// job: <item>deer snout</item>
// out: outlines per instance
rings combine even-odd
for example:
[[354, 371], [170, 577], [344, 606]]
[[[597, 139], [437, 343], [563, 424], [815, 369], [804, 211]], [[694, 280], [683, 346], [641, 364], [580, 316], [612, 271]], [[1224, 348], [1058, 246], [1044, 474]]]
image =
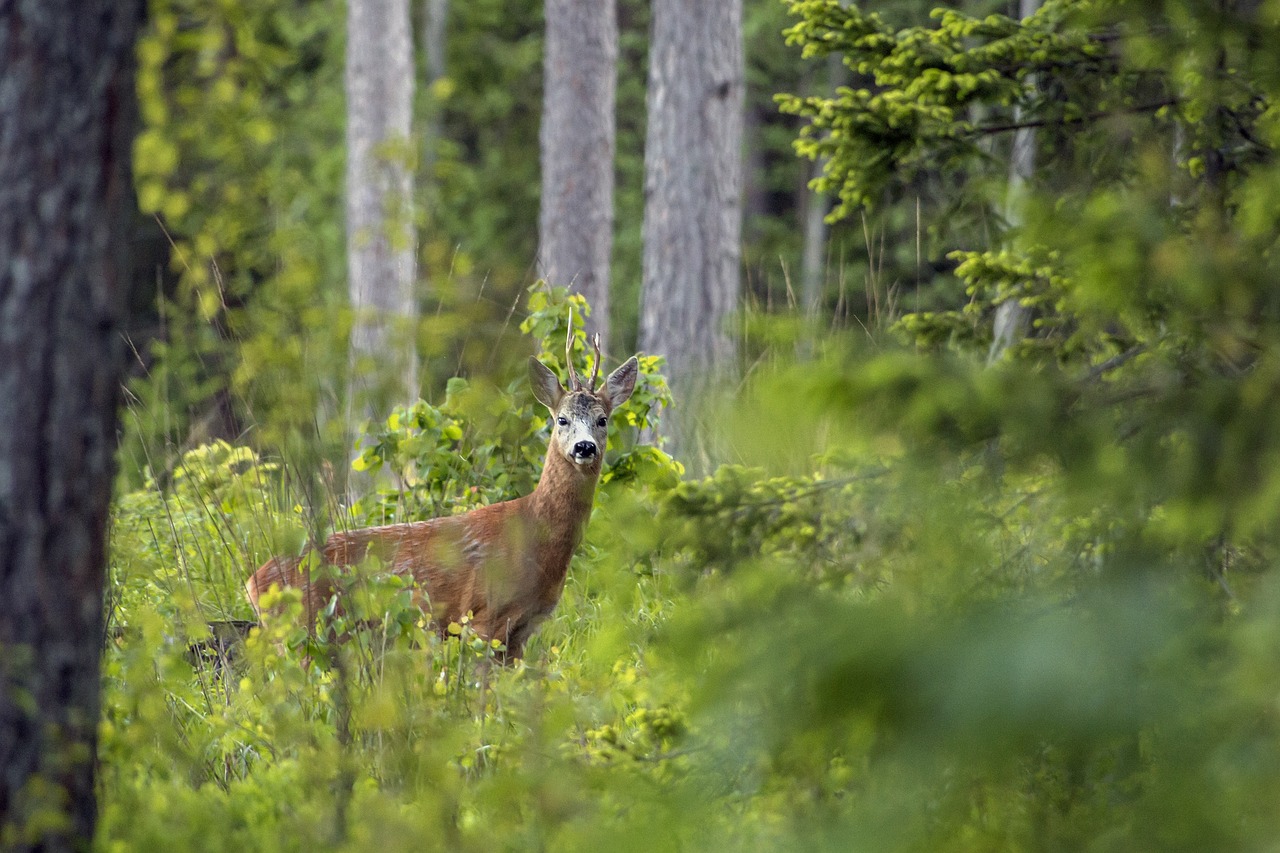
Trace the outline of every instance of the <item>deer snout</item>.
[[573, 457], [577, 460], [586, 461], [594, 458], [598, 451], [596, 442], [588, 440], [583, 440], [576, 443], [573, 447]]

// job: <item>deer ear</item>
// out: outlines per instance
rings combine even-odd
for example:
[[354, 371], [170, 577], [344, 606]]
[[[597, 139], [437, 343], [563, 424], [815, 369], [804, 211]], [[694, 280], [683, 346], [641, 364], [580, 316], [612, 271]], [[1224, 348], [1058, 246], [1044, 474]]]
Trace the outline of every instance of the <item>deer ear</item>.
[[608, 376], [604, 386], [604, 397], [608, 402], [610, 409], [615, 408], [625, 402], [632, 395], [638, 375], [638, 360], [634, 355]]
[[566, 392], [553, 371], [540, 362], [537, 358], [530, 356], [529, 361], [529, 380], [535, 398], [554, 412]]

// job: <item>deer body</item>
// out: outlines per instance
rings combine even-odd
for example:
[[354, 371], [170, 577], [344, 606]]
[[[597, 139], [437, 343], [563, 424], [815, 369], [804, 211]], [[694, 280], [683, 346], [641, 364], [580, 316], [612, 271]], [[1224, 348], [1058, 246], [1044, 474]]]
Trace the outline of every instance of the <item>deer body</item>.
[[[567, 391], [543, 364], [530, 358], [530, 377], [536, 398], [551, 410], [554, 424], [543, 470], [535, 490], [523, 497], [479, 508], [462, 515], [334, 533], [319, 551], [320, 560], [330, 567], [351, 567], [371, 557], [411, 582], [415, 603], [427, 612], [438, 631], [470, 614], [472, 628], [482, 637], [505, 643], [508, 658], [520, 658], [526, 640], [559, 602], [572, 555], [583, 538], [600, 473], [609, 413], [631, 395], [639, 367], [633, 356], [595, 390], [582, 386], [570, 366], [571, 388]], [[249, 598], [261, 619], [260, 595], [273, 586], [300, 588], [309, 626], [336, 592], [329, 577], [312, 577], [308, 567], [316, 561], [305, 556], [274, 557], [257, 570], [246, 583]]]

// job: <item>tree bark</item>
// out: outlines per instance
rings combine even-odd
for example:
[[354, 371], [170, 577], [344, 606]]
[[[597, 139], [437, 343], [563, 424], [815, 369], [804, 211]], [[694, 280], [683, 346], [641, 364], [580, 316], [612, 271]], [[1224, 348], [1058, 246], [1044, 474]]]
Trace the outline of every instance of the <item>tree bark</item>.
[[[421, 114], [420, 148], [421, 154], [417, 177], [418, 191], [417, 199], [425, 214], [421, 218], [420, 245], [425, 244], [435, 224], [432, 214], [440, 205], [436, 181], [436, 158], [442, 135], [442, 105], [439, 87], [446, 74], [446, 57], [448, 10], [448, 0], [422, 0], [420, 11], [422, 21], [420, 51], [423, 56], [423, 89], [426, 93]], [[433, 272], [425, 264], [418, 271], [419, 290], [415, 303], [417, 312], [422, 312], [424, 296], [431, 293]]]
[[[807, 192], [803, 230], [801, 276], [802, 308], [807, 318], [815, 319], [823, 298], [827, 261], [826, 255], [830, 228], [825, 219], [832, 205], [827, 197], [809, 188]], [[838, 53], [834, 53], [826, 58], [826, 96], [834, 95], [840, 85], [845, 83], [846, 70]], [[815, 161], [812, 165], [811, 180], [819, 178], [825, 167], [825, 161]], [[842, 0], [842, 5], [847, 5], [848, 0]]]
[[[680, 404], [688, 406], [709, 382], [730, 372], [736, 356], [735, 340], [726, 325], [739, 302], [741, 289], [740, 244], [743, 177], [741, 152], [744, 86], [741, 0], [654, 0], [650, 58], [647, 130], [640, 349], [667, 357], [669, 380]], [[678, 421], [665, 427], [678, 448], [692, 425]]]
[[[1026, 197], [1035, 169], [1036, 137], [1034, 127], [1020, 127], [1015, 131], [1011, 151], [1005, 210], [1006, 223], [1013, 229], [1022, 225], [1025, 212]], [[988, 364], [994, 363], [1002, 357], [1006, 350], [1026, 337], [1030, 327], [1031, 317], [1028, 309], [1012, 299], [998, 305], [993, 326], [993, 340], [988, 353]], [[1041, 0], [1019, 0], [1020, 17], [1025, 20], [1040, 9]], [[1013, 122], [1019, 123], [1022, 117], [1020, 108], [1015, 108]], [[1031, 77], [1026, 85], [1035, 87], [1035, 80]]]
[[349, 403], [354, 417], [378, 417], [393, 400], [411, 399], [417, 392], [413, 321], [416, 316], [412, 189], [413, 183], [411, 129], [414, 76], [409, 0], [348, 0], [345, 84], [347, 104], [346, 221], [349, 288], [353, 319], [350, 342], [351, 368]]
[[448, 10], [448, 0], [423, 0], [421, 9], [422, 23], [421, 35], [424, 72], [424, 87], [428, 94], [428, 107], [423, 123], [421, 151], [420, 177], [424, 186], [434, 185], [434, 166], [437, 146], [439, 141], [441, 112], [437, 99], [436, 87], [446, 74], [446, 41]]
[[544, 75], [544, 102], [541, 129], [542, 190], [539, 229], [539, 267], [541, 276], [554, 285], [564, 284], [585, 297], [593, 310], [585, 325], [588, 333], [599, 332], [604, 341], [609, 337], [609, 272], [612, 252], [616, 69], [618, 54], [618, 26], [615, 0], [547, 0]]
[[89, 849], [96, 821], [94, 789], [106, 552], [105, 537], [114, 467], [118, 399], [123, 367], [122, 331], [129, 266], [125, 252], [132, 200], [129, 169], [134, 103], [134, 43], [142, 9], [139, 0], [11, 0], [0, 4], [0, 306], [0, 616], [0, 848], [52, 850]]

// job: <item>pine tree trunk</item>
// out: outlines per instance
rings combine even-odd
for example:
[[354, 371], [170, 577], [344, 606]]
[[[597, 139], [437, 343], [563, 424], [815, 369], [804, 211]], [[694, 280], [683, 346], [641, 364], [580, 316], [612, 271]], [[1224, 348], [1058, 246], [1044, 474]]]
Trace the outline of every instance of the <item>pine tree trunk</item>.
[[[831, 202], [827, 197], [807, 188], [804, 209], [801, 274], [802, 309], [808, 318], [816, 318], [819, 307], [823, 300], [827, 262], [827, 249], [830, 229], [825, 217], [830, 212]], [[826, 95], [834, 95], [839, 86], [845, 83], [846, 71], [839, 54], [834, 53], [826, 58]], [[816, 179], [822, 175], [825, 165], [824, 161], [815, 161], [811, 167], [811, 180]], [[842, 5], [847, 5], [849, 0], [842, 0]]]
[[[639, 340], [642, 351], [665, 356], [676, 403], [689, 409], [709, 382], [730, 372], [736, 356], [735, 340], [726, 326], [741, 297], [740, 244], [743, 179], [741, 156], [744, 84], [741, 0], [654, 0], [650, 60], [647, 127], [642, 301]], [[685, 419], [664, 426], [678, 448], [693, 426]]]
[[436, 87], [446, 74], [446, 39], [448, 12], [448, 0], [424, 0], [421, 7], [422, 25], [421, 36], [424, 72], [424, 87], [428, 94], [429, 105], [423, 124], [422, 154], [420, 174], [423, 184], [429, 186], [434, 183], [434, 166], [438, 141], [440, 134], [440, 111], [437, 101]]
[[89, 850], [96, 819], [94, 782], [108, 513], [114, 468], [118, 400], [123, 364], [122, 330], [129, 267], [125, 251], [132, 199], [129, 171], [134, 107], [134, 43], [142, 6], [137, 0], [9, 0], [0, 4], [0, 323], [0, 629], [0, 845], [6, 849]]
[[[442, 134], [442, 106], [438, 87], [446, 74], [448, 0], [422, 0], [420, 11], [422, 21], [420, 50], [423, 56], [423, 89], [426, 93], [421, 120], [420, 160], [417, 178], [418, 190], [417, 199], [424, 213], [421, 219], [425, 231], [421, 233], [420, 244], [425, 244], [434, 226], [432, 214], [440, 206], [435, 174], [437, 151]], [[418, 271], [420, 294], [417, 304], [421, 309], [421, 295], [432, 293], [432, 271], [425, 266]]]
[[346, 199], [349, 293], [352, 307], [350, 404], [354, 417], [379, 416], [392, 402], [411, 399], [417, 391], [413, 322], [416, 315], [414, 284], [414, 238], [412, 214], [411, 125], [414, 75], [409, 0], [349, 0], [346, 55], [347, 139]]
[[541, 276], [554, 285], [566, 285], [585, 296], [593, 311], [586, 324], [588, 333], [598, 332], [607, 340], [609, 327], [609, 274], [612, 249], [616, 66], [618, 54], [618, 27], [615, 0], [547, 0], [544, 76], [544, 102], [541, 131], [542, 190], [539, 229], [539, 263]]
[[[1035, 168], [1035, 131], [1031, 128], [1019, 128], [1015, 133], [1011, 150], [1005, 209], [1005, 220], [1012, 229], [1022, 226], [1027, 193]], [[1015, 301], [1009, 300], [1000, 304], [997, 309], [993, 327], [993, 340], [988, 353], [988, 364], [993, 363], [1000, 359], [1006, 350], [1026, 337], [1031, 323], [1030, 310]], [[1040, 8], [1041, 0], [1019, 0], [1020, 17], [1024, 19], [1034, 14]], [[1022, 117], [1021, 109], [1014, 108], [1014, 120], [1016, 124]], [[1026, 85], [1034, 87], [1036, 82], [1032, 77]]]

